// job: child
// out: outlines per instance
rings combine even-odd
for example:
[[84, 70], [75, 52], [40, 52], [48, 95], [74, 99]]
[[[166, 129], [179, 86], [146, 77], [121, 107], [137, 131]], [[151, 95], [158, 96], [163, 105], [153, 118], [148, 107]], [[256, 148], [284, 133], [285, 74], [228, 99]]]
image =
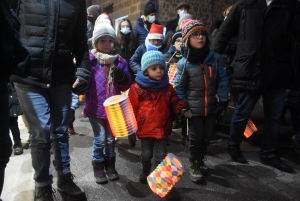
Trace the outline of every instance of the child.
[[115, 168], [116, 154], [114, 150], [115, 142], [107, 118], [103, 104], [106, 99], [113, 95], [120, 94], [120, 91], [125, 91], [130, 87], [131, 79], [126, 60], [117, 54], [112, 54], [116, 40], [116, 35], [108, 16], [106, 13], [102, 13], [96, 20], [95, 27], [93, 34], [92, 41], [95, 48], [90, 51], [91, 74], [90, 79], [90, 91], [85, 95], [84, 104], [84, 115], [89, 118], [94, 134], [92, 162], [96, 183], [101, 183], [99, 184], [107, 183], [106, 174], [109, 180], [116, 180], [120, 178]]
[[151, 167], [151, 161], [153, 154], [154, 149], [155, 151], [155, 167], [164, 159], [167, 153], [167, 136], [171, 134], [172, 130], [172, 115], [178, 115], [184, 106], [184, 102], [177, 97], [176, 93], [171, 84], [169, 84], [168, 76], [166, 72], [165, 61], [162, 53], [156, 50], [149, 50], [143, 56], [141, 62], [141, 71], [137, 73], [136, 82], [131, 87], [129, 93], [129, 98], [133, 108], [138, 126], [137, 137], [141, 139], [141, 152], [142, 173], [140, 176], [140, 183], [147, 183], [147, 177], [150, 173]]
[[[185, 117], [190, 118], [188, 122], [189, 130], [189, 150], [190, 172], [190, 179], [196, 183], [200, 183], [204, 181], [203, 174], [209, 172], [203, 161], [209, 139], [213, 132], [213, 127], [215, 119], [215, 116], [219, 116], [226, 109], [228, 102], [228, 79], [225, 71], [222, 65], [220, 55], [210, 50], [209, 45], [208, 33], [203, 23], [197, 20], [188, 19], [183, 22], [182, 33], [183, 42], [186, 48], [183, 48], [183, 57], [177, 64], [178, 69], [175, 81], [175, 89], [179, 97], [187, 103], [189, 110], [183, 114]], [[217, 104], [216, 94], [218, 95], [220, 102]]]

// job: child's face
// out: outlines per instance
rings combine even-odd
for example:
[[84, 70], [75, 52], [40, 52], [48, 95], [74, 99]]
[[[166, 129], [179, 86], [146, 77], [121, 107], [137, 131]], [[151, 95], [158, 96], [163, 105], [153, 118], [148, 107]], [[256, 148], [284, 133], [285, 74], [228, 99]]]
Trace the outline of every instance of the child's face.
[[151, 79], [156, 80], [161, 80], [164, 75], [165, 71], [165, 67], [160, 65], [154, 65], [150, 67], [149, 67], [146, 72], [145, 75], [148, 75]]
[[99, 38], [96, 44], [96, 48], [99, 52], [106, 53], [110, 53], [114, 48], [114, 38], [113, 38], [109, 36], [105, 36], [100, 38]]
[[176, 50], [180, 51], [180, 48], [182, 44], [182, 37], [178, 37], [175, 41], [173, 46], [174, 46]]
[[206, 40], [206, 33], [202, 31], [196, 31], [194, 32], [193, 32], [189, 38], [189, 43], [191, 47], [195, 49], [199, 49], [203, 48], [204, 44], [205, 46]]

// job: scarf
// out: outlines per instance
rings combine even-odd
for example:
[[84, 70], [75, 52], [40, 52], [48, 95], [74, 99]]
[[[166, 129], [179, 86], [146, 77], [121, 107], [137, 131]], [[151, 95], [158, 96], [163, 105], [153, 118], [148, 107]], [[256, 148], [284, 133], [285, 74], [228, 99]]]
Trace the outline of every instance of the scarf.
[[155, 92], [159, 91], [165, 88], [169, 83], [169, 79], [167, 74], [166, 72], [161, 80], [155, 80], [151, 79], [147, 76], [146, 76], [140, 71], [139, 71], [136, 77], [135, 81], [142, 87], [147, 89], [148, 91]]
[[118, 54], [114, 55], [111, 55], [99, 52], [95, 49], [91, 50], [91, 51], [101, 65], [104, 65], [109, 66], [109, 71], [107, 77], [107, 90], [109, 94], [112, 94], [113, 92], [113, 79], [111, 75], [112, 73], [112, 69], [115, 68], [114, 62], [119, 56]]
[[202, 63], [202, 65], [205, 59], [209, 53], [209, 50], [210, 52], [209, 46], [207, 42], [203, 47], [204, 48], [199, 49], [195, 49], [191, 47], [190, 46], [189, 52], [187, 59], [190, 63]]

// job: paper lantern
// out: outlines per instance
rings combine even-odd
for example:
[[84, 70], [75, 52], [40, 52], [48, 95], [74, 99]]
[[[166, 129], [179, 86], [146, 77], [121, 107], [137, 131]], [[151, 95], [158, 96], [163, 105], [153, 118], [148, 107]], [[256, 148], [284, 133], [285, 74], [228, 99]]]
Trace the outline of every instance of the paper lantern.
[[152, 191], [161, 197], [165, 197], [177, 182], [178, 182], [185, 171], [183, 164], [178, 157], [171, 153], [169, 153], [165, 158], [156, 168], [147, 178], [148, 184]]
[[137, 125], [134, 113], [131, 104], [127, 95], [114, 95], [104, 101], [106, 102], [103, 103], [105, 110], [112, 132], [115, 137], [125, 137], [134, 133], [137, 131]]
[[172, 65], [171, 65], [168, 71], [169, 81], [170, 84], [174, 85], [174, 83], [177, 71], [177, 64], [175, 63]]
[[252, 136], [253, 133], [258, 131], [257, 127], [255, 126], [253, 122], [249, 119], [244, 132], [244, 136], [247, 138], [250, 138], [248, 137]]

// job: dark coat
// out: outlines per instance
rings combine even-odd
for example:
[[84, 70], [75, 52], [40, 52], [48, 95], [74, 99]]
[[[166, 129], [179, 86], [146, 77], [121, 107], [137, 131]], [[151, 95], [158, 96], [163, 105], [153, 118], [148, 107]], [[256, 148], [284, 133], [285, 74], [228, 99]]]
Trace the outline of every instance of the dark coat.
[[233, 86], [248, 89], [255, 89], [259, 87], [261, 82], [264, 89], [279, 87], [286, 87], [289, 83], [291, 76], [289, 45], [287, 41], [287, 34], [290, 30], [296, 38], [300, 41], [300, 3], [296, 0], [273, 0], [268, 8], [265, 0], [238, 0], [234, 5], [226, 20], [222, 24], [213, 45], [213, 49], [218, 53], [222, 53], [230, 40], [232, 36], [238, 35], [236, 55], [232, 64], [234, 69], [233, 78]]
[[[44, 1], [32, 0], [20, 0], [20, 5], [17, 11], [21, 24], [20, 34], [23, 44], [28, 50], [31, 56], [31, 67], [30, 76], [26, 79], [22, 79], [17, 76], [13, 76], [11, 80], [18, 83], [33, 84], [45, 88], [59, 86], [65, 84], [71, 84], [74, 80], [74, 73], [77, 67], [84, 68], [90, 71], [87, 43], [87, 38], [86, 34], [87, 30], [86, 25], [87, 21], [86, 6], [85, 0], [74, 0], [70, 1], [66, 0], [57, 0], [55, 4], [51, 4], [55, 1], [46, 0]], [[73, 61], [74, 57], [76, 60], [76, 67]], [[12, 1], [19, 1], [17, 0], [9, 0]]]
[[13, 88], [9, 82], [7, 86], [8, 87], [9, 97], [9, 103], [10, 113], [10, 117], [16, 117], [23, 114], [22, 108], [21, 108], [17, 94], [16, 90], [14, 89]]
[[170, 31], [174, 32], [173, 33], [175, 32], [178, 25], [178, 22], [180, 17], [177, 13], [177, 17], [175, 19], [169, 20], [166, 24], [166, 33], [168, 33]]

